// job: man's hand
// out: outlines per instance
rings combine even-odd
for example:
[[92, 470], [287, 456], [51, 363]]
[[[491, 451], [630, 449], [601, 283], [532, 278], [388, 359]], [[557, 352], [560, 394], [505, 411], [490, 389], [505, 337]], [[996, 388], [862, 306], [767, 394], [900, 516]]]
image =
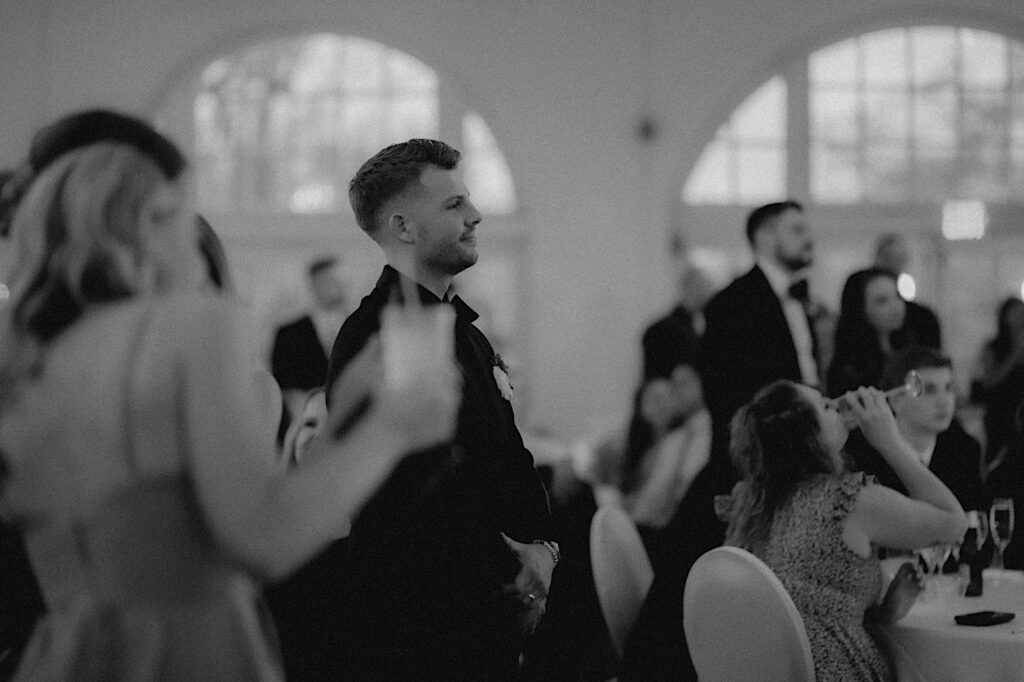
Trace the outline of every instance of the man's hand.
[[524, 634], [532, 634], [536, 628], [545, 612], [546, 601], [554, 567], [554, 560], [549, 550], [541, 544], [528, 544], [516, 542], [502, 532], [502, 537], [519, 562], [521, 567], [513, 583], [503, 586], [504, 593], [516, 602], [518, 609], [518, 620]]

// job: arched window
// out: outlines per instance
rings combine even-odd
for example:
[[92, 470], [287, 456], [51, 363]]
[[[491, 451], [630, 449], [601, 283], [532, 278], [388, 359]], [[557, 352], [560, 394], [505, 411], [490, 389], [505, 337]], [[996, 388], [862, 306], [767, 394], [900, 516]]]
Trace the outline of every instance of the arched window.
[[[736, 109], [700, 157], [682, 191], [683, 202], [690, 205], [755, 204], [784, 194], [806, 197], [820, 204], [940, 202], [956, 198], [993, 202], [1024, 201], [1024, 44], [990, 31], [951, 26], [915, 26], [880, 30], [847, 39], [810, 54], [761, 86]], [[787, 141], [787, 110], [807, 111], [808, 125], [799, 130], [805, 139]], [[807, 172], [787, 172], [790, 166]]]
[[510, 172], [488, 126], [480, 116], [450, 101], [441, 106], [442, 84], [437, 72], [408, 54], [367, 39], [329, 34], [316, 34], [261, 43], [211, 63], [203, 70], [194, 104], [197, 184], [201, 208], [210, 212], [244, 211], [310, 214], [348, 211], [347, 183], [361, 163], [388, 144], [414, 137], [442, 137], [464, 152], [467, 181], [483, 212], [506, 216], [515, 212], [516, 200]]
[[872, 31], [836, 42], [789, 62], [752, 92], [717, 130], [680, 189], [680, 226], [685, 243], [717, 252], [738, 271], [750, 261], [742, 239], [742, 222], [751, 207], [790, 196], [810, 205], [818, 236], [817, 263], [813, 277], [824, 301], [838, 308], [838, 294], [848, 273], [870, 262], [873, 238], [892, 229], [908, 235], [916, 255], [910, 267], [920, 299], [935, 306], [943, 320], [946, 345], [966, 378], [974, 351], [990, 326], [995, 299], [1022, 291], [1024, 260], [1016, 256], [1024, 246], [1024, 42], [992, 31], [949, 25], [907, 25]]

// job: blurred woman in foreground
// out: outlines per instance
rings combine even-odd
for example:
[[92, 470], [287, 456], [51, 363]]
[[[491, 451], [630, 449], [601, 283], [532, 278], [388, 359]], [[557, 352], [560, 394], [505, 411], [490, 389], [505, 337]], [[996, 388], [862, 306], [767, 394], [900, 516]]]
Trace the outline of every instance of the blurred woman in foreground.
[[849, 433], [836, 404], [812, 388], [780, 380], [762, 389], [734, 418], [732, 426], [732, 458], [742, 477], [734, 490], [726, 515], [729, 522], [726, 544], [740, 546], [759, 556], [778, 576], [800, 610], [809, 637], [818, 679], [893, 679], [893, 672], [886, 656], [864, 628], [865, 619], [889, 622], [905, 616], [919, 589], [912, 565], [903, 566], [880, 604], [881, 573], [877, 555], [878, 546], [913, 549], [963, 538], [967, 519], [952, 492], [921, 463], [901, 437], [886, 399], [880, 391], [863, 387], [844, 396], [849, 406], [846, 419], [857, 423], [870, 443], [882, 454], [909, 491], [909, 497], [877, 484], [863, 473], [844, 473], [842, 449]]
[[11, 228], [10, 298], [0, 317], [0, 513], [20, 527], [49, 610], [26, 650], [16, 679], [180, 679], [184, 680], [281, 679], [280, 666], [260, 611], [256, 579], [285, 574], [330, 540], [405, 452], [446, 439], [452, 431], [458, 394], [453, 370], [413, 385], [400, 395], [381, 386], [379, 362], [372, 347], [340, 382], [327, 423], [328, 435], [369, 395], [372, 407], [339, 438], [324, 436], [311, 445], [302, 467], [284, 470], [274, 449], [273, 432], [257, 394], [248, 349], [253, 337], [242, 308], [229, 298], [209, 293], [196, 243], [195, 220], [183, 186], [184, 164], [175, 146], [139, 120], [124, 119], [141, 132], [140, 141], [99, 139], [57, 156], [34, 178], [18, 205]]

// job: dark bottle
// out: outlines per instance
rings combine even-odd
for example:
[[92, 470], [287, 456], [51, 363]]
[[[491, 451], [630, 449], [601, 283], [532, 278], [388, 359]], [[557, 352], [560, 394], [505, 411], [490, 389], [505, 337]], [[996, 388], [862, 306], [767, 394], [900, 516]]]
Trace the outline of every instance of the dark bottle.
[[982, 572], [984, 567], [984, 557], [977, 545], [977, 538], [978, 528], [971, 526], [966, 532], [960, 553], [961, 562], [966, 563], [969, 568], [969, 581], [964, 596], [971, 597], [981, 596], [983, 590]]

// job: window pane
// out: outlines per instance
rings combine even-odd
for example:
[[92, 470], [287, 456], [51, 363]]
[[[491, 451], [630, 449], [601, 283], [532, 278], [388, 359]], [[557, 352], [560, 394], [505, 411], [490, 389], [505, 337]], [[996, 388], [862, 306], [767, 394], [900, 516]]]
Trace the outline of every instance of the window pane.
[[810, 111], [812, 139], [825, 141], [829, 143], [852, 144], [858, 137], [857, 114], [857, 95], [851, 90], [838, 91], [834, 90], [814, 89], [810, 94]]
[[1005, 87], [1008, 81], [1007, 42], [1005, 37], [990, 32], [968, 29], [960, 29], [961, 38], [964, 82], [967, 86], [981, 85], [999, 88]]
[[1009, 115], [1010, 119], [1010, 134], [1011, 143], [1015, 145], [1024, 146], [1024, 86], [1019, 91], [1014, 93], [1012, 110]]
[[915, 193], [919, 200], [926, 201], [944, 201], [955, 195], [958, 189], [956, 180], [957, 174], [955, 163], [956, 159], [955, 149], [944, 147], [919, 147], [917, 151], [916, 166], [916, 175], [917, 185]]
[[773, 148], [761, 149], [747, 147], [738, 150], [738, 179], [739, 201], [743, 203], [754, 203], [785, 198], [785, 158], [782, 150]]
[[811, 153], [811, 193], [815, 201], [823, 203], [827, 202], [843, 204], [855, 203], [861, 199], [860, 182], [855, 150], [851, 149], [815, 147]]
[[1013, 42], [1010, 49], [1011, 57], [1011, 86], [1013, 90], [1018, 91], [1024, 90], [1024, 44]]
[[1008, 181], [1008, 190], [1009, 199], [1019, 202], [1024, 202], [1024, 144], [1015, 144], [1010, 151], [1010, 169]]
[[911, 29], [912, 76], [918, 85], [951, 82], [954, 77], [954, 58], [957, 53], [955, 29], [948, 27], [918, 27]]
[[906, 140], [908, 133], [908, 123], [909, 103], [905, 91], [870, 91], [865, 93], [865, 134], [867, 139], [884, 139], [898, 141]]
[[464, 169], [465, 182], [471, 193], [472, 200], [481, 212], [487, 215], [508, 215], [516, 210], [516, 198], [511, 174], [504, 157], [488, 126], [479, 115], [471, 112], [463, 117], [462, 135], [463, 145], [463, 159], [460, 165]]
[[723, 139], [718, 137], [706, 147], [690, 175], [683, 191], [683, 202], [693, 204], [725, 204], [734, 199], [729, 174], [729, 159], [728, 148]]
[[907, 65], [907, 46], [905, 29], [900, 28], [871, 33], [863, 37], [861, 42], [864, 52], [865, 82], [868, 88], [877, 85], [904, 85], [908, 80]]
[[850, 39], [822, 49], [812, 54], [809, 61], [809, 76], [812, 87], [836, 85], [852, 86], [857, 80], [857, 39]]
[[864, 201], [887, 203], [909, 200], [911, 194], [909, 183], [910, 175], [908, 150], [904, 144], [885, 142], [881, 142], [868, 145], [865, 151], [864, 184]]
[[916, 138], [933, 146], [947, 146], [951, 148], [955, 145], [955, 125], [957, 109], [956, 91], [949, 85], [938, 85], [919, 90], [915, 94], [913, 131]]
[[739, 140], [771, 141], [782, 141], [785, 137], [785, 124], [786, 116], [785, 103], [786, 89], [781, 76], [770, 80], [753, 93], [737, 110], [731, 119], [733, 132]]

